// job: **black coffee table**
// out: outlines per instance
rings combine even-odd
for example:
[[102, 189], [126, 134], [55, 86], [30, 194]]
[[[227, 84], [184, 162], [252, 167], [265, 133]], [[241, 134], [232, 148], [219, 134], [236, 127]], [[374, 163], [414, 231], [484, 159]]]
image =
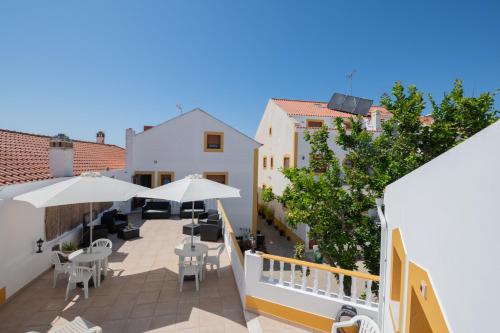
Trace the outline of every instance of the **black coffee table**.
[[125, 228], [119, 229], [117, 233], [117, 237], [122, 239], [125, 240], [136, 238], [140, 237], [140, 228], [135, 227], [133, 228]]
[[191, 235], [191, 230], [193, 231], [193, 235], [198, 235], [200, 232], [200, 225], [187, 224], [189, 225], [183, 225], [183, 234], [187, 235]]

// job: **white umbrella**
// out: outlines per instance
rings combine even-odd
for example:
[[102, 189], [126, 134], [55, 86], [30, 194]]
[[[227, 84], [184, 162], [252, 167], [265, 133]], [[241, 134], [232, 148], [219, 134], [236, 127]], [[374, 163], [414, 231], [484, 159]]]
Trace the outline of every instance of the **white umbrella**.
[[[194, 225], [194, 201], [198, 201], [202, 200], [241, 197], [239, 189], [212, 181], [204, 178], [200, 175], [196, 174], [185, 177], [185, 178], [156, 188], [141, 192], [136, 195], [137, 197], [159, 199], [168, 200], [178, 202], [192, 202], [193, 211], [192, 214], [192, 225]], [[193, 229], [191, 229], [191, 246], [193, 246]]]
[[112, 178], [106, 177], [96, 172], [87, 172], [75, 177], [14, 197], [15, 200], [28, 202], [37, 208], [82, 203], [90, 203], [90, 241], [92, 244], [92, 230], [93, 226], [92, 211], [92, 203], [118, 201], [126, 201], [133, 197], [139, 192], [144, 191], [145, 187]]

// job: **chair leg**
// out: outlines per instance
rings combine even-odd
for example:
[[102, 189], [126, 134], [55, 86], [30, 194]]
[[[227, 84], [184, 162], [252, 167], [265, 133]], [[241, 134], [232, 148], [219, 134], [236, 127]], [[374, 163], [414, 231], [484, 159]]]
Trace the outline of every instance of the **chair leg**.
[[185, 274], [181, 274], [180, 277], [180, 292], [182, 292], [183, 287], [184, 275]]
[[84, 291], [85, 299], [88, 299], [89, 290], [88, 286], [89, 282], [89, 280], [88, 280], [84, 282]]
[[199, 278], [198, 274], [195, 274], [196, 290], [199, 291]]
[[217, 273], [219, 279], [220, 277], [220, 261], [218, 261], [217, 264]]
[[59, 273], [55, 270], [54, 269], [53, 284], [53, 288], [57, 287], [56, 286], [57, 278]]
[[69, 293], [70, 288], [70, 284], [71, 284], [68, 280], [67, 289], [66, 287], [66, 292], [65, 301], [67, 301]]

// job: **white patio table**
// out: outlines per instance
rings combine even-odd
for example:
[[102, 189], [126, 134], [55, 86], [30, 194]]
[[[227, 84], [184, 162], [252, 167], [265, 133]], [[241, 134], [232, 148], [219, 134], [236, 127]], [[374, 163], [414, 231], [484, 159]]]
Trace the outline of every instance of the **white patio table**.
[[[191, 243], [183, 243], [176, 246], [175, 251], [174, 249], [175, 254], [179, 256], [179, 262], [183, 261], [187, 257], [191, 258], [196, 257], [197, 262], [203, 262], [204, 256], [208, 254], [208, 246], [204, 244], [200, 243], [193, 243], [194, 248], [191, 247]], [[203, 276], [202, 272], [200, 272], [200, 280], [202, 280]]]
[[99, 287], [101, 280], [101, 263], [103, 259], [111, 255], [112, 251], [109, 247], [93, 247], [91, 252], [85, 252], [81, 249], [73, 252], [68, 256], [68, 260], [74, 263], [80, 264], [85, 263], [95, 263], [97, 268], [97, 281], [95, 281], [95, 287]]

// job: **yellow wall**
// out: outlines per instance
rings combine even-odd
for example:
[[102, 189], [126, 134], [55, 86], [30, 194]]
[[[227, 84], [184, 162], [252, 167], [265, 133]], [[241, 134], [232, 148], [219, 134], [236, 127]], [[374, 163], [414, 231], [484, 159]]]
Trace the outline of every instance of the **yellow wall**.
[[0, 305], [4, 303], [5, 303], [6, 299], [6, 289], [7, 288], [4, 287], [0, 288]]

